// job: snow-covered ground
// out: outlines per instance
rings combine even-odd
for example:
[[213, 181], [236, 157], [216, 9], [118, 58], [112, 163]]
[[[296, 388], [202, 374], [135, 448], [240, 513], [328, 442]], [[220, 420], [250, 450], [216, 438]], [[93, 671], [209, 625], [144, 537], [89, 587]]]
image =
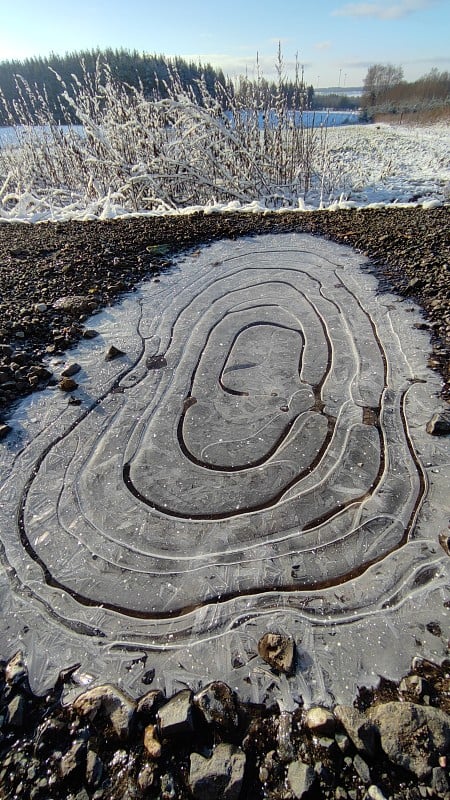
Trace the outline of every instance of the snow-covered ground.
[[386, 205], [394, 203], [417, 203], [424, 206], [438, 205], [450, 199], [450, 127], [442, 123], [424, 127], [400, 125], [372, 124], [365, 126], [330, 128], [327, 133], [327, 142], [331, 195], [335, 200], [340, 187], [343, 193], [340, 204], [346, 199], [356, 206], [364, 206], [375, 203]]
[[[398, 205], [418, 205], [428, 208], [444, 204], [450, 201], [450, 126], [441, 123], [428, 126], [394, 125], [381, 124], [340, 126], [323, 128], [320, 133], [320, 145], [314, 149], [313, 179], [312, 186], [306, 194], [300, 197], [293, 194], [275, 208], [281, 210], [307, 211], [319, 208], [330, 209]], [[8, 176], [0, 175], [0, 221], [23, 221], [32, 222], [73, 219], [85, 220], [98, 218], [102, 219], [135, 215], [188, 214], [201, 209], [209, 213], [217, 213], [235, 210], [255, 212], [275, 207], [261, 197], [218, 203], [213, 196], [207, 205], [185, 204], [174, 209], [162, 202], [151, 210], [133, 209], [122, 201], [119, 193], [109, 192], [87, 203], [81, 195], [55, 187], [51, 193], [45, 194], [27, 186], [11, 191], [8, 185]]]

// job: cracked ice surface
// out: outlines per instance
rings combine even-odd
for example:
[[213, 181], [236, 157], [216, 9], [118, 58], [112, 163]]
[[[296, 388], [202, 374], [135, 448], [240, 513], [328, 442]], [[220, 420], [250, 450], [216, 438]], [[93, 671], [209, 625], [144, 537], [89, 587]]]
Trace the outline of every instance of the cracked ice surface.
[[[416, 308], [391, 295], [380, 295], [362, 257], [338, 245], [296, 233], [217, 243], [179, 261], [177, 268], [94, 318], [100, 337], [71, 354], [81, 365], [81, 407], [68, 406], [65, 394], [48, 390], [20, 404], [10, 422], [16, 429], [1, 451], [0, 527], [2, 542], [0, 650], [5, 657], [22, 646], [27, 655], [34, 687], [43, 691], [60, 669], [80, 660], [84, 674], [98, 681], [113, 680], [136, 696], [144, 691], [142, 677], [150, 667], [156, 670], [155, 683], [171, 691], [219, 677], [238, 689], [242, 697], [255, 701], [274, 699], [289, 708], [301, 693], [306, 702], [351, 701], [358, 685], [376, 683], [379, 674], [398, 678], [416, 654], [440, 660], [444, 657], [450, 560], [438, 542], [448, 522], [448, 441], [427, 435], [424, 426], [438, 404], [439, 378], [426, 367], [427, 336], [412, 327], [420, 318]], [[276, 677], [257, 655], [257, 641], [266, 630], [290, 633], [298, 645], [297, 671], [292, 678]], [[105, 363], [105, 346], [113, 343], [127, 353], [126, 358]]]

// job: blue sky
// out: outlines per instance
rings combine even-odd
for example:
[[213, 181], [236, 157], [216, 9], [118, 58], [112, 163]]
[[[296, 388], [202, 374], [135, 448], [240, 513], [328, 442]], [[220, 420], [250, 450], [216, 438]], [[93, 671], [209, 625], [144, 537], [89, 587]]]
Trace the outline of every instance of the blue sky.
[[215, 0], [64, 0], [0, 0], [0, 60], [29, 57], [99, 47], [125, 48], [144, 52], [180, 56], [222, 67], [226, 75], [253, 74], [257, 52], [265, 78], [271, 78], [279, 40], [281, 42], [287, 75], [291, 75], [296, 52], [305, 69], [305, 80], [315, 86], [348, 86], [361, 85], [369, 65], [375, 63], [390, 63], [403, 66], [406, 80], [414, 80], [436, 66], [439, 71], [450, 70], [449, 34], [450, 28], [450, 0], [373, 0], [349, 2], [345, 0]]

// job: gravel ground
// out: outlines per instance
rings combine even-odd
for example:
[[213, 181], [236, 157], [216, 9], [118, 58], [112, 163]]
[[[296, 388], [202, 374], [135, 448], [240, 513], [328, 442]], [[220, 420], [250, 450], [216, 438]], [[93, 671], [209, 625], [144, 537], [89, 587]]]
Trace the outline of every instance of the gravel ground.
[[[47, 696], [39, 699], [30, 692], [24, 665], [0, 663], [0, 798], [48, 800], [121, 800], [127, 798], [181, 798], [253, 800], [302, 797], [336, 800], [419, 800], [426, 797], [450, 799], [448, 762], [450, 735], [450, 663], [416, 665], [405, 688], [383, 681], [376, 693], [362, 690], [354, 705], [365, 715], [372, 706], [394, 700], [393, 720], [410, 702], [437, 714], [448, 739], [438, 747], [431, 734], [432, 717], [413, 733], [397, 728], [400, 755], [420, 745], [431, 767], [425, 776], [406, 768], [378, 746], [372, 751], [361, 744], [353, 728], [367, 733], [368, 717], [349, 723], [325, 721], [322, 729], [311, 728], [302, 709], [288, 719], [276, 709], [249, 708], [237, 703], [233, 725], [221, 697], [221, 719], [209, 722], [198, 698], [189, 698], [193, 717], [187, 728], [164, 734], [160, 710], [170, 700], [154, 694], [139, 706], [125, 704], [126, 732], [118, 733], [115, 712], [122, 699], [104, 700], [101, 712], [86, 716], [61, 704], [63, 684], [71, 680], [70, 669]], [[450, 340], [448, 207], [430, 210], [393, 208], [335, 212], [205, 215], [76, 223], [0, 224], [0, 436], [9, 432], [1, 423], [14, 401], [54, 380], [41, 363], [47, 354], [63, 352], [85, 334], [85, 315], [114, 301], [149, 275], [168, 268], [174, 255], [216, 239], [295, 230], [320, 235], [355, 248], [371, 258], [381, 289], [390, 289], [421, 304], [432, 339], [429, 365], [441, 372], [443, 400], [450, 400], [449, 346]], [[52, 307], [56, 299], [73, 294], [90, 297], [89, 310], [72, 314]], [[210, 762], [192, 762], [192, 752], [209, 757], [220, 743], [230, 747], [217, 776]], [[243, 783], [238, 768], [245, 761]]]

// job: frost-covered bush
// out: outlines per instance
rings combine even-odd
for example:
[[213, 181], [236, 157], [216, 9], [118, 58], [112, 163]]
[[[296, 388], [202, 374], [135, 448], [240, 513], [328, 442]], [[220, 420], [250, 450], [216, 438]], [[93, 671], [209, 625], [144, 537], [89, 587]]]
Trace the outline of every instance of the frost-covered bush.
[[[105, 216], [112, 205], [131, 211], [179, 209], [188, 206], [238, 201], [242, 204], [257, 200], [273, 207], [297, 203], [317, 180], [315, 164], [320, 164], [325, 130], [305, 125], [301, 108], [290, 108], [285, 97], [281, 78], [273, 98], [261, 100], [257, 82], [251, 85], [245, 103], [219, 85], [214, 98], [201, 81], [197, 93], [183, 87], [175, 70], [171, 69], [169, 85], [152, 97], [146, 97], [142, 87], [137, 89], [115, 81], [107, 65], [98, 63], [95, 74], [85, 73], [81, 81], [74, 76], [70, 94], [62, 79], [59, 103], [67, 125], [57, 125], [46, 97], [19, 78], [14, 113], [20, 115], [22, 125], [14, 125], [15, 140], [7, 146], [0, 147], [0, 200], [5, 210], [24, 203], [46, 206], [85, 207], [95, 213], [102, 207]], [[39, 127], [30, 122], [38, 119]], [[73, 124], [74, 115], [80, 124]]]

